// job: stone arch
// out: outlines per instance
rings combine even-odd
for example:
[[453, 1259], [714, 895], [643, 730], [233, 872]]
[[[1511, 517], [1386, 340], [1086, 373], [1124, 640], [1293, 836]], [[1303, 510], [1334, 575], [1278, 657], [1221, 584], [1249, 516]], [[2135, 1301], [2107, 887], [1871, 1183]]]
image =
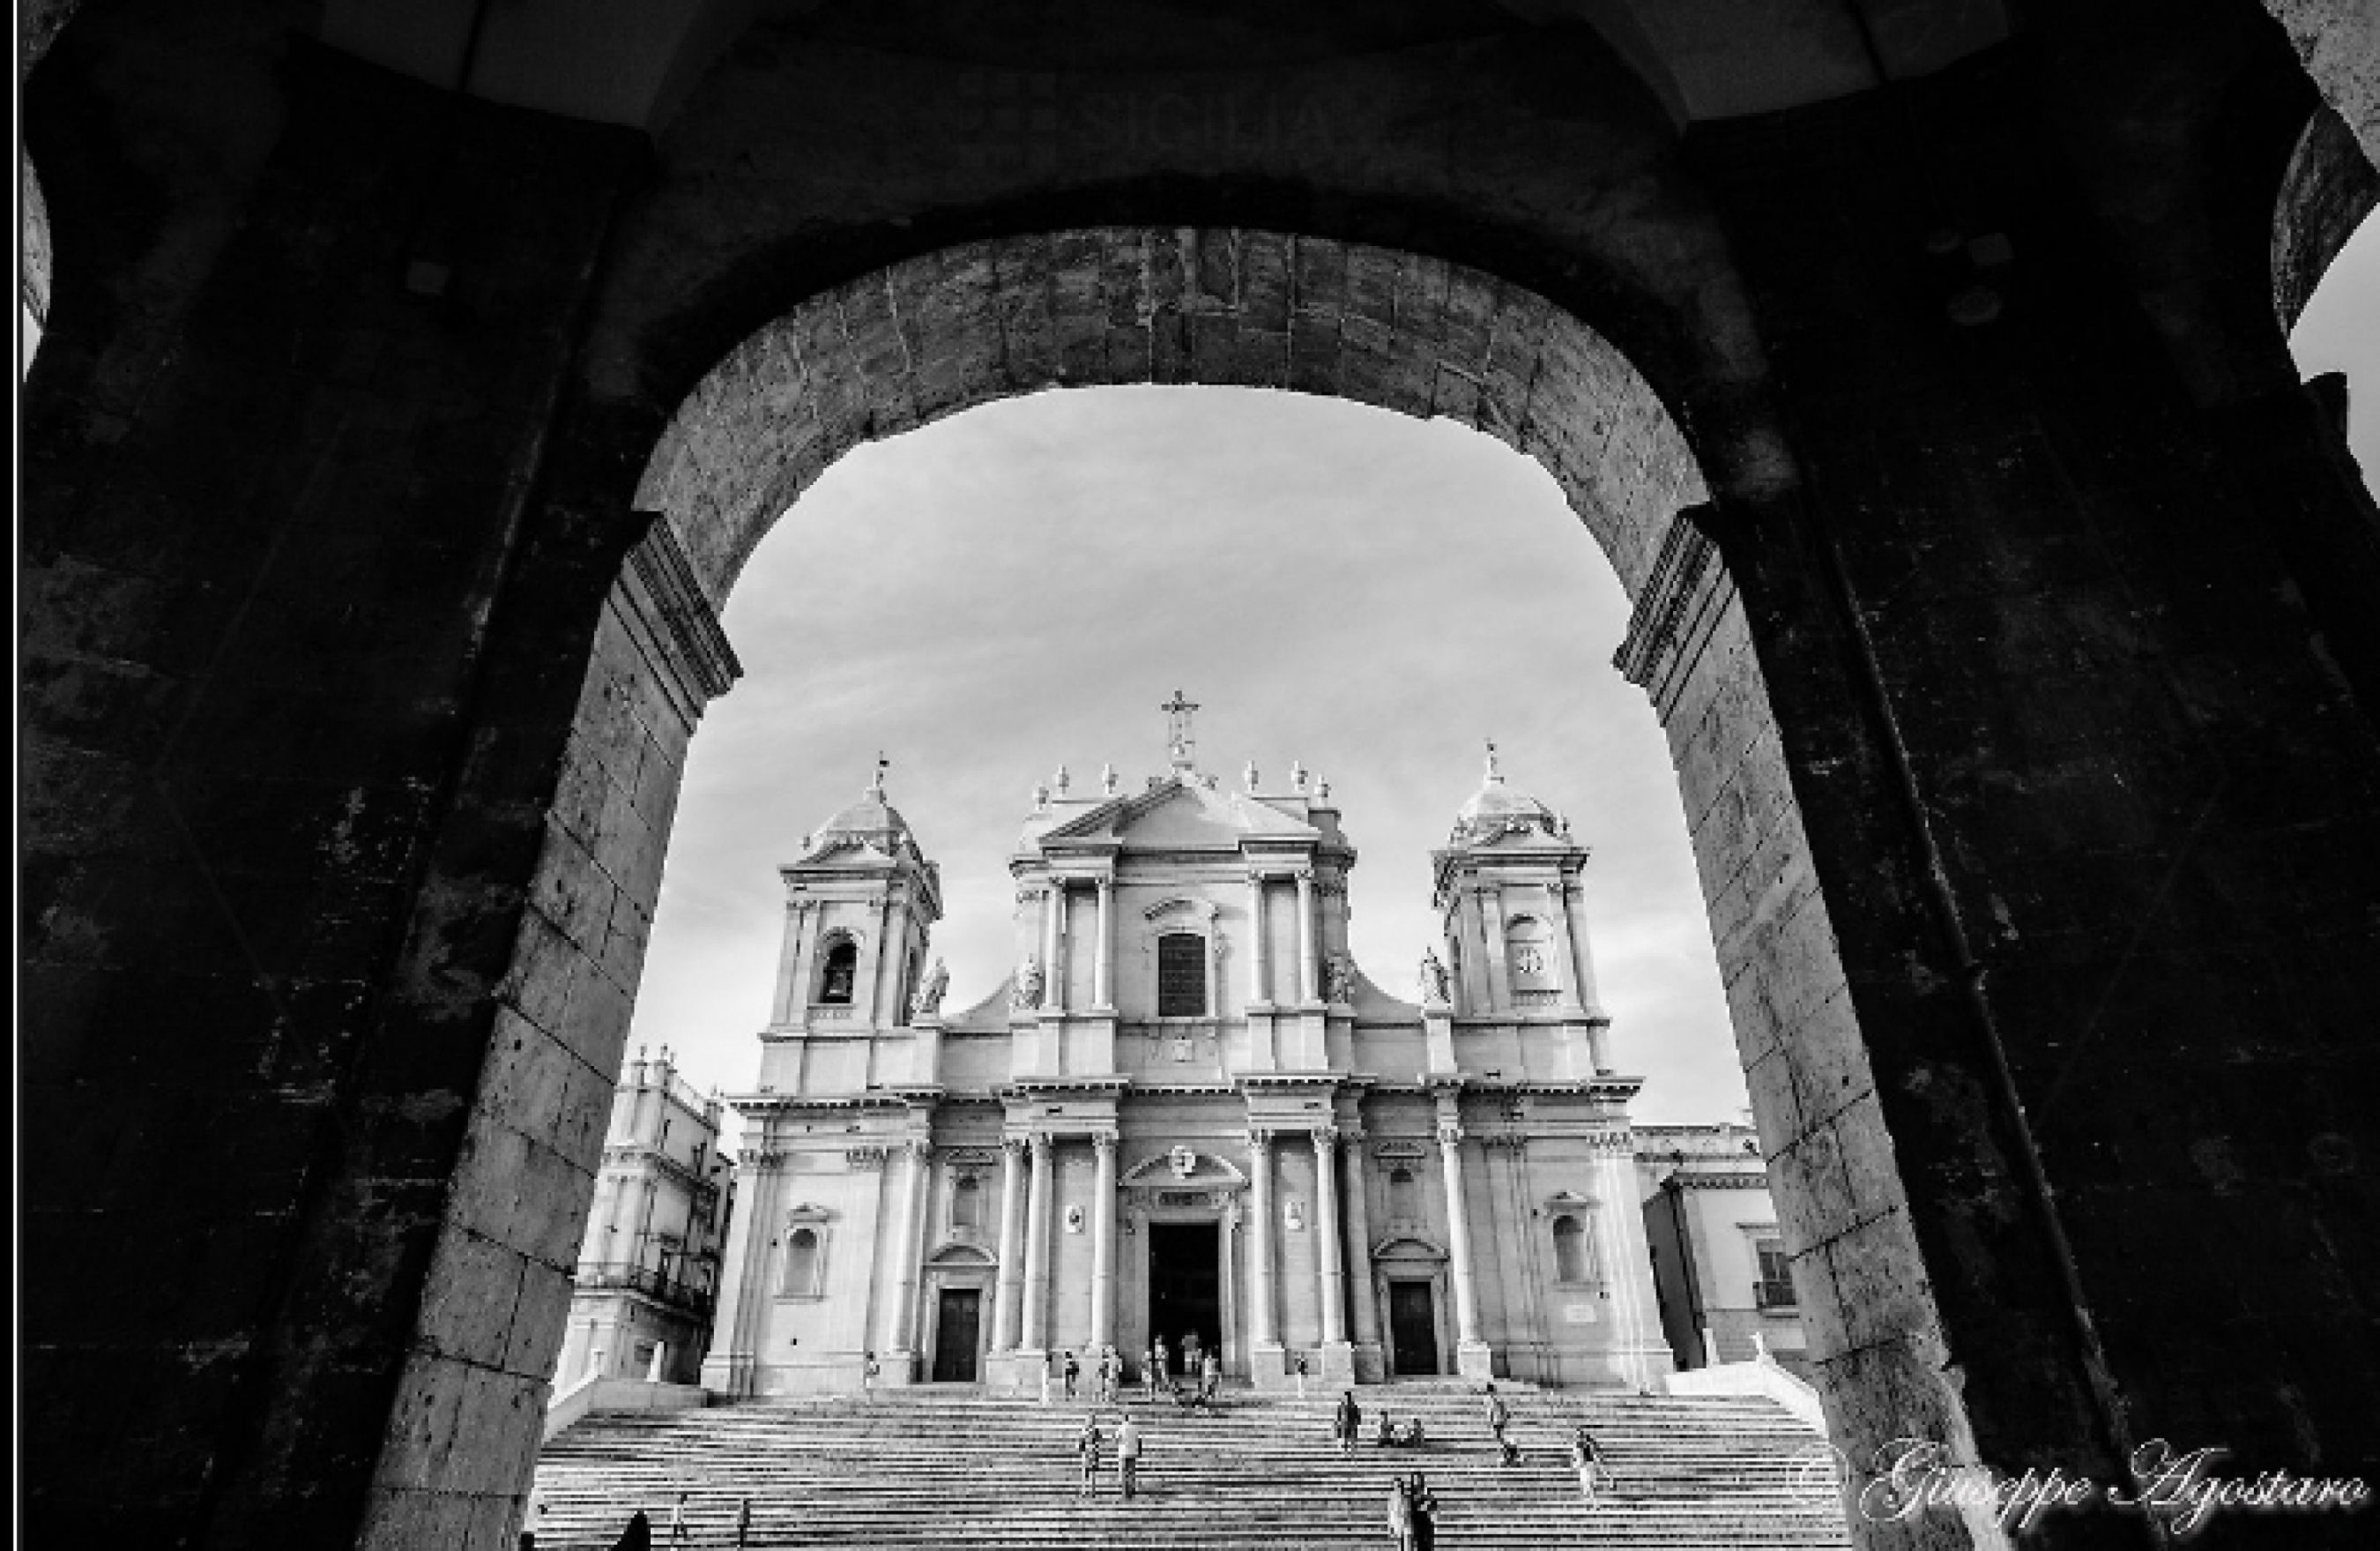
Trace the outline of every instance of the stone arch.
[[2291, 154], [2272, 211], [2271, 254], [2272, 301], [2283, 336], [2289, 334], [2335, 257], [2380, 200], [2380, 175], [2338, 112], [2326, 107], [2312, 115]]
[[1534, 292], [1454, 263], [1355, 243], [1265, 231], [1137, 226], [1048, 233], [970, 242], [909, 260], [822, 293], [750, 336], [703, 378], [672, 416], [636, 490], [636, 506], [669, 516], [706, 593], [722, 601], [759, 541], [813, 480], [851, 446], [919, 427], [974, 405], [1056, 386], [1164, 384], [1273, 387], [1338, 397], [1420, 418], [1452, 417], [1504, 441], [1550, 470], [1633, 596], [1644, 590], [1673, 512], [1707, 498], [1701, 473], [1668, 410], [1627, 359], [1573, 316]]

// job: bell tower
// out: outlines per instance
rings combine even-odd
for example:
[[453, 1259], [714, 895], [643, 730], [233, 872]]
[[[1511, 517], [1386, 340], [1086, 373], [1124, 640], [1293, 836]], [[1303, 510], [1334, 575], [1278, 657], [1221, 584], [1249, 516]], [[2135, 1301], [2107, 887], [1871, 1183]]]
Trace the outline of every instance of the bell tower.
[[1446, 847], [1433, 853], [1435, 897], [1446, 940], [1452, 1015], [1459, 1020], [1550, 1026], [1557, 1050], [1552, 1069], [1563, 1077], [1584, 1079], [1611, 1072], [1608, 1017], [1599, 1003], [1584, 910], [1583, 873], [1591, 851], [1572, 838], [1567, 820], [1505, 782], [1495, 743], [1488, 742], [1482, 787], [1460, 808]]
[[[886, 763], [882, 759], [864, 793], [805, 839], [801, 856], [778, 869], [785, 888], [784, 930], [759, 1081], [779, 1093], [860, 1090], [870, 1081], [909, 1074], [873, 1071], [876, 1037], [909, 1028], [913, 999], [926, 977], [930, 928], [941, 914], [939, 871], [921, 852], [908, 825], [885, 795]], [[841, 1043], [845, 1037], [860, 1041], [856, 1052], [810, 1051], [812, 1042]]]

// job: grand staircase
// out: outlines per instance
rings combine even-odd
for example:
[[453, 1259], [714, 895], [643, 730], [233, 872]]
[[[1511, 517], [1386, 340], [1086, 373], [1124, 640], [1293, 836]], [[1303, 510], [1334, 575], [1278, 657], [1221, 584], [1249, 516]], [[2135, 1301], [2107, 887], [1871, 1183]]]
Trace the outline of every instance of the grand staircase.
[[[1451, 1547], [1598, 1546], [1693, 1551], [1847, 1546], [1829, 1476], [1803, 1463], [1825, 1447], [1818, 1435], [1766, 1398], [1536, 1392], [1503, 1386], [1524, 1462], [1500, 1467], [1472, 1389], [1403, 1385], [1358, 1390], [1367, 1441], [1348, 1459], [1329, 1436], [1332, 1396], [1290, 1400], [1225, 1391], [1219, 1414], [1205, 1416], [1128, 1398], [1145, 1431], [1140, 1498], [1125, 1504], [1117, 1493], [1112, 1441], [1117, 1407], [1099, 1408], [1109, 1443], [1099, 1496], [1080, 1502], [1074, 1442], [1087, 1408], [932, 1388], [881, 1392], [874, 1398], [758, 1402], [691, 1411], [597, 1413], [549, 1443], [539, 1463], [540, 1551], [608, 1551], [634, 1509], [647, 1510], [662, 1547], [678, 1493], [690, 1491], [686, 1518], [694, 1546], [735, 1547], [740, 1502], [750, 1500], [750, 1547], [1207, 1547], [1386, 1545], [1386, 1496], [1392, 1476], [1422, 1471], [1439, 1499], [1439, 1544]], [[1602, 1445], [1611, 1473], [1593, 1508], [1585, 1505], [1567, 1460], [1566, 1437], [1584, 1423]], [[1428, 1441], [1419, 1450], [1368, 1442], [1380, 1406], [1401, 1422], [1419, 1415]]]

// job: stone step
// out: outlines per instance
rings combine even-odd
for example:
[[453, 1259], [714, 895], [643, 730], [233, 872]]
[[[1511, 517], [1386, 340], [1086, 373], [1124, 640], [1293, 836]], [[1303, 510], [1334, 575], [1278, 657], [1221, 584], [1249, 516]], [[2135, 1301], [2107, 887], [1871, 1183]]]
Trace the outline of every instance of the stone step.
[[[1790, 1551], [1847, 1545], [1838, 1507], [1807, 1498], [1805, 1460], [1821, 1440], [1778, 1407], [1755, 1398], [1653, 1397], [1516, 1389], [1508, 1395], [1521, 1465], [1498, 1463], [1475, 1388], [1401, 1386], [1359, 1391], [1367, 1416], [1421, 1417], [1431, 1442], [1417, 1451], [1364, 1444], [1349, 1458], [1327, 1436], [1335, 1394], [1299, 1399], [1238, 1391], [1211, 1417], [1144, 1402], [1125, 1407], [1144, 1419], [1143, 1501], [1118, 1498], [1111, 1435], [1099, 1496], [1078, 1501], [1073, 1440], [1088, 1408], [931, 1386], [853, 1398], [774, 1400], [692, 1411], [597, 1414], [552, 1442], [539, 1463], [544, 1551], [604, 1551], [638, 1506], [665, 1533], [669, 1506], [686, 1489], [691, 1545], [732, 1546], [738, 1499], [753, 1502], [751, 1547], [977, 1545], [1012, 1551], [1091, 1546], [1208, 1547], [1380, 1545], [1390, 1479], [1420, 1470], [1439, 1495], [1444, 1545], [1540, 1550], [1549, 1544], [1663, 1551]], [[1572, 1426], [1593, 1430], [1611, 1462], [1610, 1483], [1593, 1508], [1582, 1501], [1563, 1451]]]

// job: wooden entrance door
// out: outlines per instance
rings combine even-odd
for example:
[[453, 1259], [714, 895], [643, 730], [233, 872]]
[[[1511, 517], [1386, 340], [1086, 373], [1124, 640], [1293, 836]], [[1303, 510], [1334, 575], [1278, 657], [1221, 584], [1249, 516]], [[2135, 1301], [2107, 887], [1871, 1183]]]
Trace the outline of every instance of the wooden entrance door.
[[1394, 1373], [1401, 1375], [1431, 1375], [1440, 1372], [1433, 1295], [1428, 1281], [1390, 1281], [1389, 1285], [1390, 1321]]
[[978, 1363], [981, 1297], [980, 1289], [946, 1288], [940, 1290], [932, 1382], [941, 1383], [974, 1383], [978, 1379]]

